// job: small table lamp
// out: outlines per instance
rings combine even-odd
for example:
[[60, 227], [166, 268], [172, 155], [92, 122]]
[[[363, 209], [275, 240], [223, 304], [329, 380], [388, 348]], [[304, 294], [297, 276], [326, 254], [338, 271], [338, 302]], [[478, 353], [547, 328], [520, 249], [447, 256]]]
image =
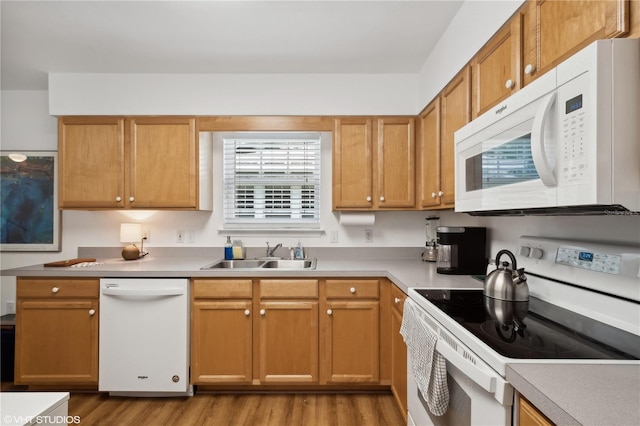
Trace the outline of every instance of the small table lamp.
[[134, 260], [140, 258], [140, 249], [136, 246], [134, 242], [141, 241], [142, 235], [142, 228], [141, 224], [127, 223], [122, 223], [120, 231], [120, 243], [129, 243], [122, 251], [122, 257], [126, 260]]

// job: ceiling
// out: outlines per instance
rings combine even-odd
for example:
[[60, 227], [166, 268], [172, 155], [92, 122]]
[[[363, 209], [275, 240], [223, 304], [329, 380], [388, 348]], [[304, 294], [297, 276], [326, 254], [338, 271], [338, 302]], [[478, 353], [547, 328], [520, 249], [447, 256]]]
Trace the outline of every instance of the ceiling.
[[50, 1], [2, 0], [0, 4], [1, 22], [1, 86], [3, 90], [46, 90], [48, 72], [71, 73], [410, 73], [417, 73], [441, 35], [461, 5], [463, 1], [237, 1]]

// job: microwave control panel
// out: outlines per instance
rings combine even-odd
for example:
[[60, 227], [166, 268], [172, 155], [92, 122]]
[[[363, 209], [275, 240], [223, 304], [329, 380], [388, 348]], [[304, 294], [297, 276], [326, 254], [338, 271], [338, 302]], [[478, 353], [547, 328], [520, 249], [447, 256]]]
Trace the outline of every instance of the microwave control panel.
[[581, 180], [586, 172], [587, 164], [587, 158], [585, 134], [585, 108], [583, 108], [583, 95], [579, 94], [564, 102], [564, 105], [558, 106], [565, 111], [562, 115], [562, 142], [560, 155], [562, 159], [562, 169], [560, 170], [566, 182], [576, 182]]

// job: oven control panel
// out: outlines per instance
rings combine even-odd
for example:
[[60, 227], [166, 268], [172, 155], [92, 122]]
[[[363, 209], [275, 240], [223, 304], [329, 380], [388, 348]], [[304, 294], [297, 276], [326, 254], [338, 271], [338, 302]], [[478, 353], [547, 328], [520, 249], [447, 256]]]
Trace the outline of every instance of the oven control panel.
[[614, 254], [580, 250], [574, 248], [562, 246], [558, 248], [555, 263], [562, 264], [584, 269], [617, 275], [619, 275], [622, 256]]

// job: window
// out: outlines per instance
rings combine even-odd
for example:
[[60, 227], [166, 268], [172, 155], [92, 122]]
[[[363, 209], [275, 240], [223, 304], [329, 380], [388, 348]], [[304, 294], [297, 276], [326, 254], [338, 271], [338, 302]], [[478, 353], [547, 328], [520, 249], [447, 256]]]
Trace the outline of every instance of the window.
[[244, 133], [233, 137], [223, 138], [224, 156], [224, 219], [225, 227], [261, 228], [268, 227], [293, 228], [320, 228], [320, 133], [280, 133], [274, 134], [262, 133], [256, 134]]

